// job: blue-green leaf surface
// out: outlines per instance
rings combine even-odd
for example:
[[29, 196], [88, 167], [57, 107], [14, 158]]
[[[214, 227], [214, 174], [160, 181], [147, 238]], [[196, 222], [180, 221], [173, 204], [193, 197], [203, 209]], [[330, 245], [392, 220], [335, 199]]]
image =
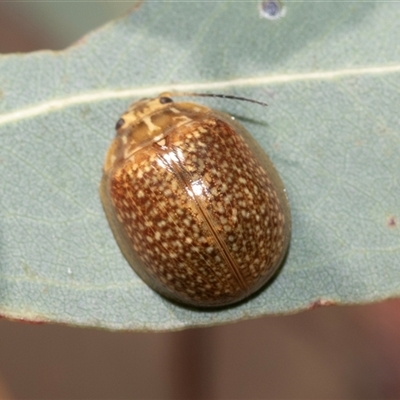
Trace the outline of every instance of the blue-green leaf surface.
[[[268, 314], [294, 312], [319, 304], [366, 303], [400, 295], [400, 7], [392, 2], [286, 2], [283, 17], [273, 20], [262, 17], [258, 2], [224, 2], [142, 2], [127, 16], [109, 24], [62, 52], [41, 52], [0, 57], [0, 314], [10, 318], [56, 322], [113, 329], [162, 330], [220, 323]], [[249, 103], [204, 99], [205, 104], [235, 115], [255, 137], [274, 162], [286, 186], [292, 210], [293, 230], [290, 251], [281, 272], [273, 282], [254, 298], [237, 306], [217, 311], [196, 311], [177, 306], [158, 296], [137, 277], [122, 256], [109, 228], [99, 200], [98, 189], [105, 152], [114, 135], [114, 125], [129, 103], [141, 97], [156, 95], [165, 90], [224, 93], [249, 97], [270, 103], [268, 109]]]

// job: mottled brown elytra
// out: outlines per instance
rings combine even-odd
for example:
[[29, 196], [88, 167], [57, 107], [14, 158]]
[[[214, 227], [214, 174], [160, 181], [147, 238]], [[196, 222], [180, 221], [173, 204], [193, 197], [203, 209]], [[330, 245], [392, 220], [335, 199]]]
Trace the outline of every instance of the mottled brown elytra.
[[284, 258], [289, 244], [291, 227], [290, 211], [284, 186], [269, 158], [246, 130], [229, 115], [198, 104], [173, 101], [170, 93], [162, 93], [157, 98], [141, 100], [131, 105], [116, 123], [117, 132], [106, 156], [100, 190], [103, 206], [115, 237], [126, 259], [139, 276], [154, 290], [170, 299], [189, 305], [200, 307], [217, 307], [240, 301], [256, 291], [270, 279]]

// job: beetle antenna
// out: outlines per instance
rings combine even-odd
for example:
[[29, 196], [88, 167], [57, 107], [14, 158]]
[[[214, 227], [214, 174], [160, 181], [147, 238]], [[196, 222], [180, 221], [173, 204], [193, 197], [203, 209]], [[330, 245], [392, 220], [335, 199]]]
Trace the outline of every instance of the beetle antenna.
[[264, 106], [268, 106], [268, 104], [264, 102], [259, 101], [252, 99], [247, 98], [238, 96], [221, 94], [217, 94], [197, 93], [180, 93], [177, 95], [182, 96], [186, 96], [207, 97], [211, 97], [229, 99], [244, 101], [245, 101], [257, 104]]

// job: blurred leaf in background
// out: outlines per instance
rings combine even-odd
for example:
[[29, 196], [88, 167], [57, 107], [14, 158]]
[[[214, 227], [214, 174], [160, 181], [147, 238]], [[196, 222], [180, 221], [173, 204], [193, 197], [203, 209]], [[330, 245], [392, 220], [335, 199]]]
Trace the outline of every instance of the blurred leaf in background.
[[0, 36], [4, 38], [0, 43], [0, 53], [25, 52], [44, 49], [59, 50], [66, 48], [90, 31], [115, 18], [119, 17], [132, 7], [134, 1], [114, 1], [110, 0], [106, 2], [92, 1], [64, 1], [54, 0], [50, 2], [0, 2]]

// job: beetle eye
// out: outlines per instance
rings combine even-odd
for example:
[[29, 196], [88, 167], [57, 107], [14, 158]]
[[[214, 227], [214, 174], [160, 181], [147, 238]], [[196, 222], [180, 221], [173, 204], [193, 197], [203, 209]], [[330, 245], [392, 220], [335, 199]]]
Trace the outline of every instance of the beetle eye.
[[173, 100], [171, 98], [167, 97], [160, 97], [160, 99], [159, 100], [161, 104], [164, 104], [173, 102]]
[[125, 122], [124, 119], [120, 118], [117, 122], [115, 128], [117, 130], [122, 127]]

